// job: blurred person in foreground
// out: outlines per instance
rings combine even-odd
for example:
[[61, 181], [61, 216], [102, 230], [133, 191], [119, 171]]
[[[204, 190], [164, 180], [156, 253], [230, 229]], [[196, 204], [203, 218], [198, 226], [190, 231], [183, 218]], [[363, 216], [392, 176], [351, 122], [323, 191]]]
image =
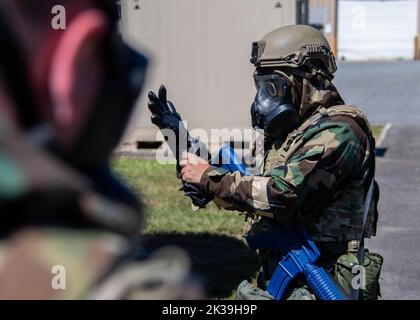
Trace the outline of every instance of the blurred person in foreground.
[[[253, 127], [264, 131], [264, 154], [259, 155], [265, 160], [255, 174], [244, 174], [241, 170], [232, 171], [209, 164], [206, 156], [202, 157], [200, 142], [192, 138], [180, 122], [181, 118], [172, 103], [167, 100], [166, 89], [163, 85], [157, 94], [149, 93], [149, 108], [152, 113], [152, 122], [162, 130], [169, 129], [176, 132], [177, 140], [188, 140], [184, 143], [188, 152], [181, 161], [178, 151], [178, 174], [184, 184], [184, 190], [197, 207], [204, 207], [211, 199], [222, 208], [244, 212], [250, 224], [246, 236], [270, 238], [280, 248], [282, 239], [277, 231], [280, 226], [303, 226], [320, 251], [319, 265], [331, 274], [347, 295], [353, 299], [377, 299], [379, 295], [379, 278], [383, 260], [381, 256], [364, 248], [363, 239], [375, 236], [378, 216], [377, 207], [379, 188], [374, 178], [375, 168], [375, 143], [368, 120], [357, 107], [346, 105], [332, 82], [336, 68], [335, 59], [327, 40], [321, 32], [309, 26], [301, 25], [291, 25], [274, 30], [253, 44], [251, 61], [255, 67], [253, 76], [257, 93], [251, 107], [251, 119]], [[260, 259], [261, 267], [256, 287], [245, 281], [238, 286], [237, 299], [275, 299], [267, 291], [271, 280], [282, 267], [279, 263], [286, 256], [284, 252], [266, 243], [256, 249]], [[281, 299], [310, 300], [317, 298], [302, 274], [298, 274], [289, 284]], [[354, 287], [354, 267], [364, 267], [366, 284], [364, 288]]]
[[112, 151], [120, 139], [136, 99], [144, 81], [147, 59], [123, 44], [117, 30], [115, 3], [111, 1], [64, 0], [59, 3], [66, 9], [66, 30], [55, 30], [51, 24], [53, 16], [50, 12], [57, 1], [9, 0], [0, 3], [0, 156], [0, 209], [2, 220], [0, 227], [0, 299], [171, 299], [200, 297], [200, 289], [188, 280], [189, 259], [178, 249], [163, 249], [144, 261], [134, 261], [143, 220], [142, 203], [110, 172], [109, 161]]

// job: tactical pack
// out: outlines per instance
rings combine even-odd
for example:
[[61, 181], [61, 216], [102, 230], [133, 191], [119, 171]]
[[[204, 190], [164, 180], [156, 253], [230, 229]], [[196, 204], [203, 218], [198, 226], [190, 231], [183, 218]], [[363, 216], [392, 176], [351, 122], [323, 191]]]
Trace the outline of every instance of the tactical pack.
[[[381, 296], [380, 289], [379, 280], [383, 262], [383, 258], [381, 255], [365, 250], [363, 268], [364, 266], [364, 273], [361, 278], [364, 283], [359, 284], [366, 289], [361, 290], [362, 294], [360, 298], [363, 300], [376, 300]], [[358, 260], [355, 254], [351, 252], [349, 252], [339, 257], [334, 267], [334, 278], [349, 296], [352, 292], [352, 283], [355, 282], [355, 277], [354, 266], [358, 265]]]

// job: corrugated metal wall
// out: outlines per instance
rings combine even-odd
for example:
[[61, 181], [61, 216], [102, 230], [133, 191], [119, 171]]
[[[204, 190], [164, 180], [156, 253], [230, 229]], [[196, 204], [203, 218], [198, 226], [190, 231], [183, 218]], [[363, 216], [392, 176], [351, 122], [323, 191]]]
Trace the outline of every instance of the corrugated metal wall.
[[[157, 129], [150, 123], [150, 114], [146, 107], [148, 90], [157, 90], [161, 83], [167, 85], [169, 97], [187, 122], [189, 128], [203, 128], [208, 131], [213, 128], [250, 128], [249, 108], [255, 94], [255, 90], [252, 78], [253, 66], [249, 63], [252, 42], [258, 40], [266, 33], [281, 26], [295, 23], [295, 0], [276, 1], [272, 0], [147, 0], [133, 1], [127, 0], [122, 2], [122, 32], [127, 41], [147, 50], [153, 59], [147, 85], [143, 93], [124, 140], [123, 146], [131, 149], [136, 141], [155, 141]], [[140, 10], [133, 10], [136, 3], [140, 5]]]

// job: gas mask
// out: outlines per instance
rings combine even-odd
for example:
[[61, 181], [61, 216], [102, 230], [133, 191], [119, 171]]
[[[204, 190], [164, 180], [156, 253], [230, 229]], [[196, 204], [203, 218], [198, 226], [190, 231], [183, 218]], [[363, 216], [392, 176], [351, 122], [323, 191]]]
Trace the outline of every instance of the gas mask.
[[272, 73], [270, 74], [254, 74], [254, 80], [257, 91], [255, 99], [251, 107], [252, 126], [256, 129], [263, 129], [265, 136], [272, 138], [276, 138], [284, 136], [288, 133], [298, 124], [299, 120], [298, 112], [292, 100], [291, 83], [287, 78], [279, 74]]

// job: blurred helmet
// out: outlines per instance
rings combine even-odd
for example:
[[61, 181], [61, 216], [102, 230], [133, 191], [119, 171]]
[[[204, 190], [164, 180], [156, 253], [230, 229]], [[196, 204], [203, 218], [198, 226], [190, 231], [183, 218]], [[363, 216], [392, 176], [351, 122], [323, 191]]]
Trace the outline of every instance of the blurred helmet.
[[259, 41], [253, 43], [251, 61], [256, 67], [265, 68], [288, 67], [305, 78], [309, 78], [316, 74], [321, 74], [331, 80], [336, 69], [337, 69], [334, 56], [327, 40], [320, 31], [310, 26], [304, 25], [291, 25], [279, 28], [267, 34]]
[[[69, 221], [72, 225], [88, 221], [123, 233], [138, 234], [143, 214], [138, 198], [115, 176], [109, 167], [109, 159], [114, 148], [121, 138], [145, 79], [148, 61], [145, 56], [126, 45], [118, 32], [115, 2], [111, 0], [91, 0], [93, 7], [103, 11], [108, 18], [110, 27], [101, 42], [98, 56], [104, 59], [103, 76], [98, 93], [94, 97], [85, 117], [76, 117], [77, 135], [69, 148], [60, 148], [59, 138], [62, 132], [54, 128], [54, 124], [42, 111], [49, 104], [35, 98], [37, 92], [33, 84], [30, 71], [33, 62], [25, 51], [24, 42], [13, 23], [13, 17], [0, 9], [0, 46], [7, 49], [0, 51], [0, 68], [1, 84], [0, 93], [5, 92], [8, 101], [13, 114], [12, 120], [4, 124], [3, 113], [0, 114], [0, 134], [0, 158], [3, 158], [3, 152], [14, 161], [5, 161], [7, 166], [0, 167], [0, 210], [14, 212], [13, 216], [1, 226], [0, 233], [31, 221], [54, 223]], [[92, 201], [83, 199], [93, 194]]]
[[[67, 162], [77, 167], [93, 167], [108, 161], [110, 155], [119, 142], [144, 83], [148, 62], [147, 58], [124, 43], [118, 31], [118, 9], [115, 0], [91, 0], [91, 5], [103, 11], [106, 15], [110, 24], [109, 31], [103, 44], [102, 56], [106, 62], [105, 70], [100, 90], [87, 117], [86, 121], [78, 119], [81, 125], [71, 146], [65, 150], [60, 149], [58, 141], [61, 131], [52, 129], [51, 124], [42, 115], [42, 110], [46, 108], [38, 103], [31, 81], [30, 68], [31, 61], [24, 55], [21, 40], [5, 13], [0, 11], [0, 45], [8, 50], [0, 50], [0, 72], [5, 80], [5, 85], [13, 101], [13, 105], [19, 127], [29, 132], [29, 136], [33, 132], [39, 136], [43, 137], [43, 141], [37, 141], [40, 146], [48, 148], [53, 151]], [[39, 135], [40, 130], [49, 134]], [[77, 8], [77, 2], [73, 5]]]

